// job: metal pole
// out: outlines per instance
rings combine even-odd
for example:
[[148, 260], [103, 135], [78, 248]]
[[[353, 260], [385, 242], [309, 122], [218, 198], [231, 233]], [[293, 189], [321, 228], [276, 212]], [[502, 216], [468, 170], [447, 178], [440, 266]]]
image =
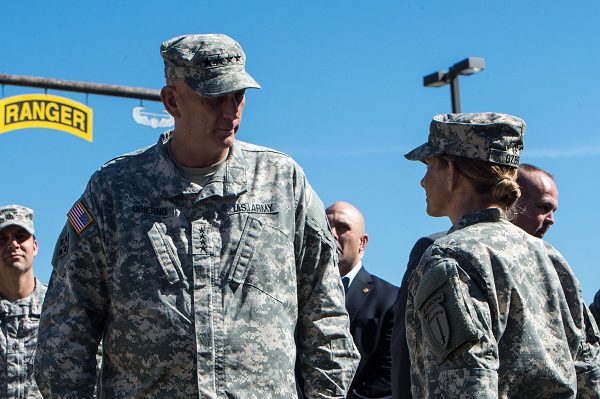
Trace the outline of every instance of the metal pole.
[[81, 82], [38, 77], [0, 74], [0, 84], [4, 84], [16, 86], [38, 87], [46, 89], [52, 89], [95, 94], [120, 97], [133, 98], [152, 101], [161, 101], [160, 94], [160, 90], [123, 86], [102, 84], [87, 82]]
[[452, 107], [452, 113], [460, 113], [460, 100], [459, 91], [458, 76], [454, 76], [450, 78], [451, 97]]

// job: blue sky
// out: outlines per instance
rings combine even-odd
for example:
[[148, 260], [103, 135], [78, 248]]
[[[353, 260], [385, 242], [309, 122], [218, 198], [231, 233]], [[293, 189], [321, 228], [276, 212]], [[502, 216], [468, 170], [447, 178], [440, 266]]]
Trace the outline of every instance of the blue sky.
[[[578, 276], [587, 302], [600, 287], [596, 250], [597, 205], [600, 193], [597, 175], [600, 146], [599, 124], [594, 119], [598, 112], [600, 56], [598, 48], [600, 5], [597, 1], [560, 2], [486, 1], [308, 1], [298, 2], [276, 1], [128, 1], [66, 1], [46, 2], [25, 0], [4, 3], [1, 30], [3, 39], [0, 74], [28, 75], [159, 89], [164, 83], [159, 43], [182, 33], [226, 33], [241, 43], [248, 57], [247, 68], [263, 89], [249, 92], [239, 139], [282, 150], [298, 160], [326, 206], [340, 199], [353, 203], [365, 213], [370, 241], [364, 261], [370, 271], [398, 285], [404, 272], [409, 251], [418, 237], [449, 228], [449, 219], [426, 216], [424, 195], [419, 183], [425, 169], [421, 163], [405, 161], [403, 154], [426, 140], [429, 122], [434, 114], [450, 112], [450, 88], [423, 88], [422, 77], [470, 56], [484, 57], [488, 67], [481, 73], [459, 80], [463, 112], [493, 111], [514, 114], [524, 119], [528, 126], [522, 160], [553, 172], [560, 191], [558, 221], [545, 238], [562, 252]], [[0, 154], [5, 172], [0, 197], [0, 204], [18, 203], [34, 208], [40, 252], [35, 265], [37, 274], [45, 283], [50, 276], [52, 251], [68, 210], [84, 190], [88, 177], [103, 163], [116, 156], [154, 143], [161, 131], [136, 124], [130, 115], [138, 100], [53, 91], [48, 92], [86, 103], [94, 109], [94, 141], [90, 143], [62, 132], [44, 129], [26, 129], [0, 134]], [[44, 92], [39, 89], [3, 86], [3, 97]], [[147, 110], [161, 112], [160, 104], [145, 101]]]

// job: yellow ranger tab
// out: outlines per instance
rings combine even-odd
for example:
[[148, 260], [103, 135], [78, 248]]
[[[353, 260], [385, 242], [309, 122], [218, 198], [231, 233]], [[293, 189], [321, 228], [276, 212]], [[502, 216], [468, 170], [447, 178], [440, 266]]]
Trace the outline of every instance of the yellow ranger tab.
[[7, 98], [0, 101], [0, 134], [19, 129], [30, 128], [45, 128], [63, 131], [81, 138], [92, 143], [92, 128], [93, 114], [92, 109], [81, 103], [62, 97], [44, 94], [27, 94]]

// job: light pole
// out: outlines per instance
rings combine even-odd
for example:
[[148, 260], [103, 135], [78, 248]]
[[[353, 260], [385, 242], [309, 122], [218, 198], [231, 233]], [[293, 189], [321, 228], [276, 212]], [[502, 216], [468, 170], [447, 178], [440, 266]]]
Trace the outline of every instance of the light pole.
[[423, 77], [423, 83], [425, 87], [440, 87], [450, 83], [451, 91], [452, 113], [460, 113], [460, 100], [458, 80], [458, 75], [471, 75], [479, 72], [485, 68], [485, 61], [483, 58], [475, 57], [469, 57], [449, 67], [449, 71], [438, 71]]

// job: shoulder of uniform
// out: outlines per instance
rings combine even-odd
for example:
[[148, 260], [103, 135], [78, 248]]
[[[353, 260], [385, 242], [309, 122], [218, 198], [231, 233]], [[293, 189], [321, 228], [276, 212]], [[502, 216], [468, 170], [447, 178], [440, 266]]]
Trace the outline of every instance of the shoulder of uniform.
[[149, 146], [115, 157], [105, 163], [99, 168], [97, 172], [104, 173], [109, 173], [114, 170], [119, 170], [126, 169], [129, 167], [136, 167], [141, 164], [148, 162], [148, 160], [154, 156], [156, 144], [154, 144]]
[[[242, 154], [244, 161], [247, 165], [252, 165], [263, 171], [271, 171], [277, 179], [289, 179], [293, 183], [297, 190], [303, 190], [305, 183], [305, 174], [302, 168], [293, 158], [286, 154], [273, 149], [239, 141], [234, 144], [236, 147], [235, 151]], [[310, 193], [307, 186], [306, 190], [308, 195], [307, 199], [310, 203]]]
[[302, 171], [302, 169], [296, 161], [289, 155], [274, 149], [244, 142], [236, 141], [237, 148], [248, 157], [253, 157], [258, 162], [267, 162], [278, 167], [287, 166]]
[[507, 221], [504, 222], [488, 223], [479, 223], [467, 226], [458, 230], [453, 231], [436, 239], [434, 243], [430, 247], [434, 252], [448, 250], [460, 252], [462, 251], [475, 252], [475, 248], [486, 246], [489, 241], [520, 241], [527, 240], [526, 234], [519, 228]]
[[280, 151], [270, 148], [249, 143], [242, 141], [236, 140], [234, 145], [238, 146], [239, 149], [245, 152], [263, 153], [267, 153], [280, 156], [291, 159], [290, 156]]
[[547, 242], [540, 239], [541, 242], [542, 240], [545, 249], [549, 256], [552, 257], [558, 258], [562, 258], [562, 254], [555, 248], [550, 244]]

